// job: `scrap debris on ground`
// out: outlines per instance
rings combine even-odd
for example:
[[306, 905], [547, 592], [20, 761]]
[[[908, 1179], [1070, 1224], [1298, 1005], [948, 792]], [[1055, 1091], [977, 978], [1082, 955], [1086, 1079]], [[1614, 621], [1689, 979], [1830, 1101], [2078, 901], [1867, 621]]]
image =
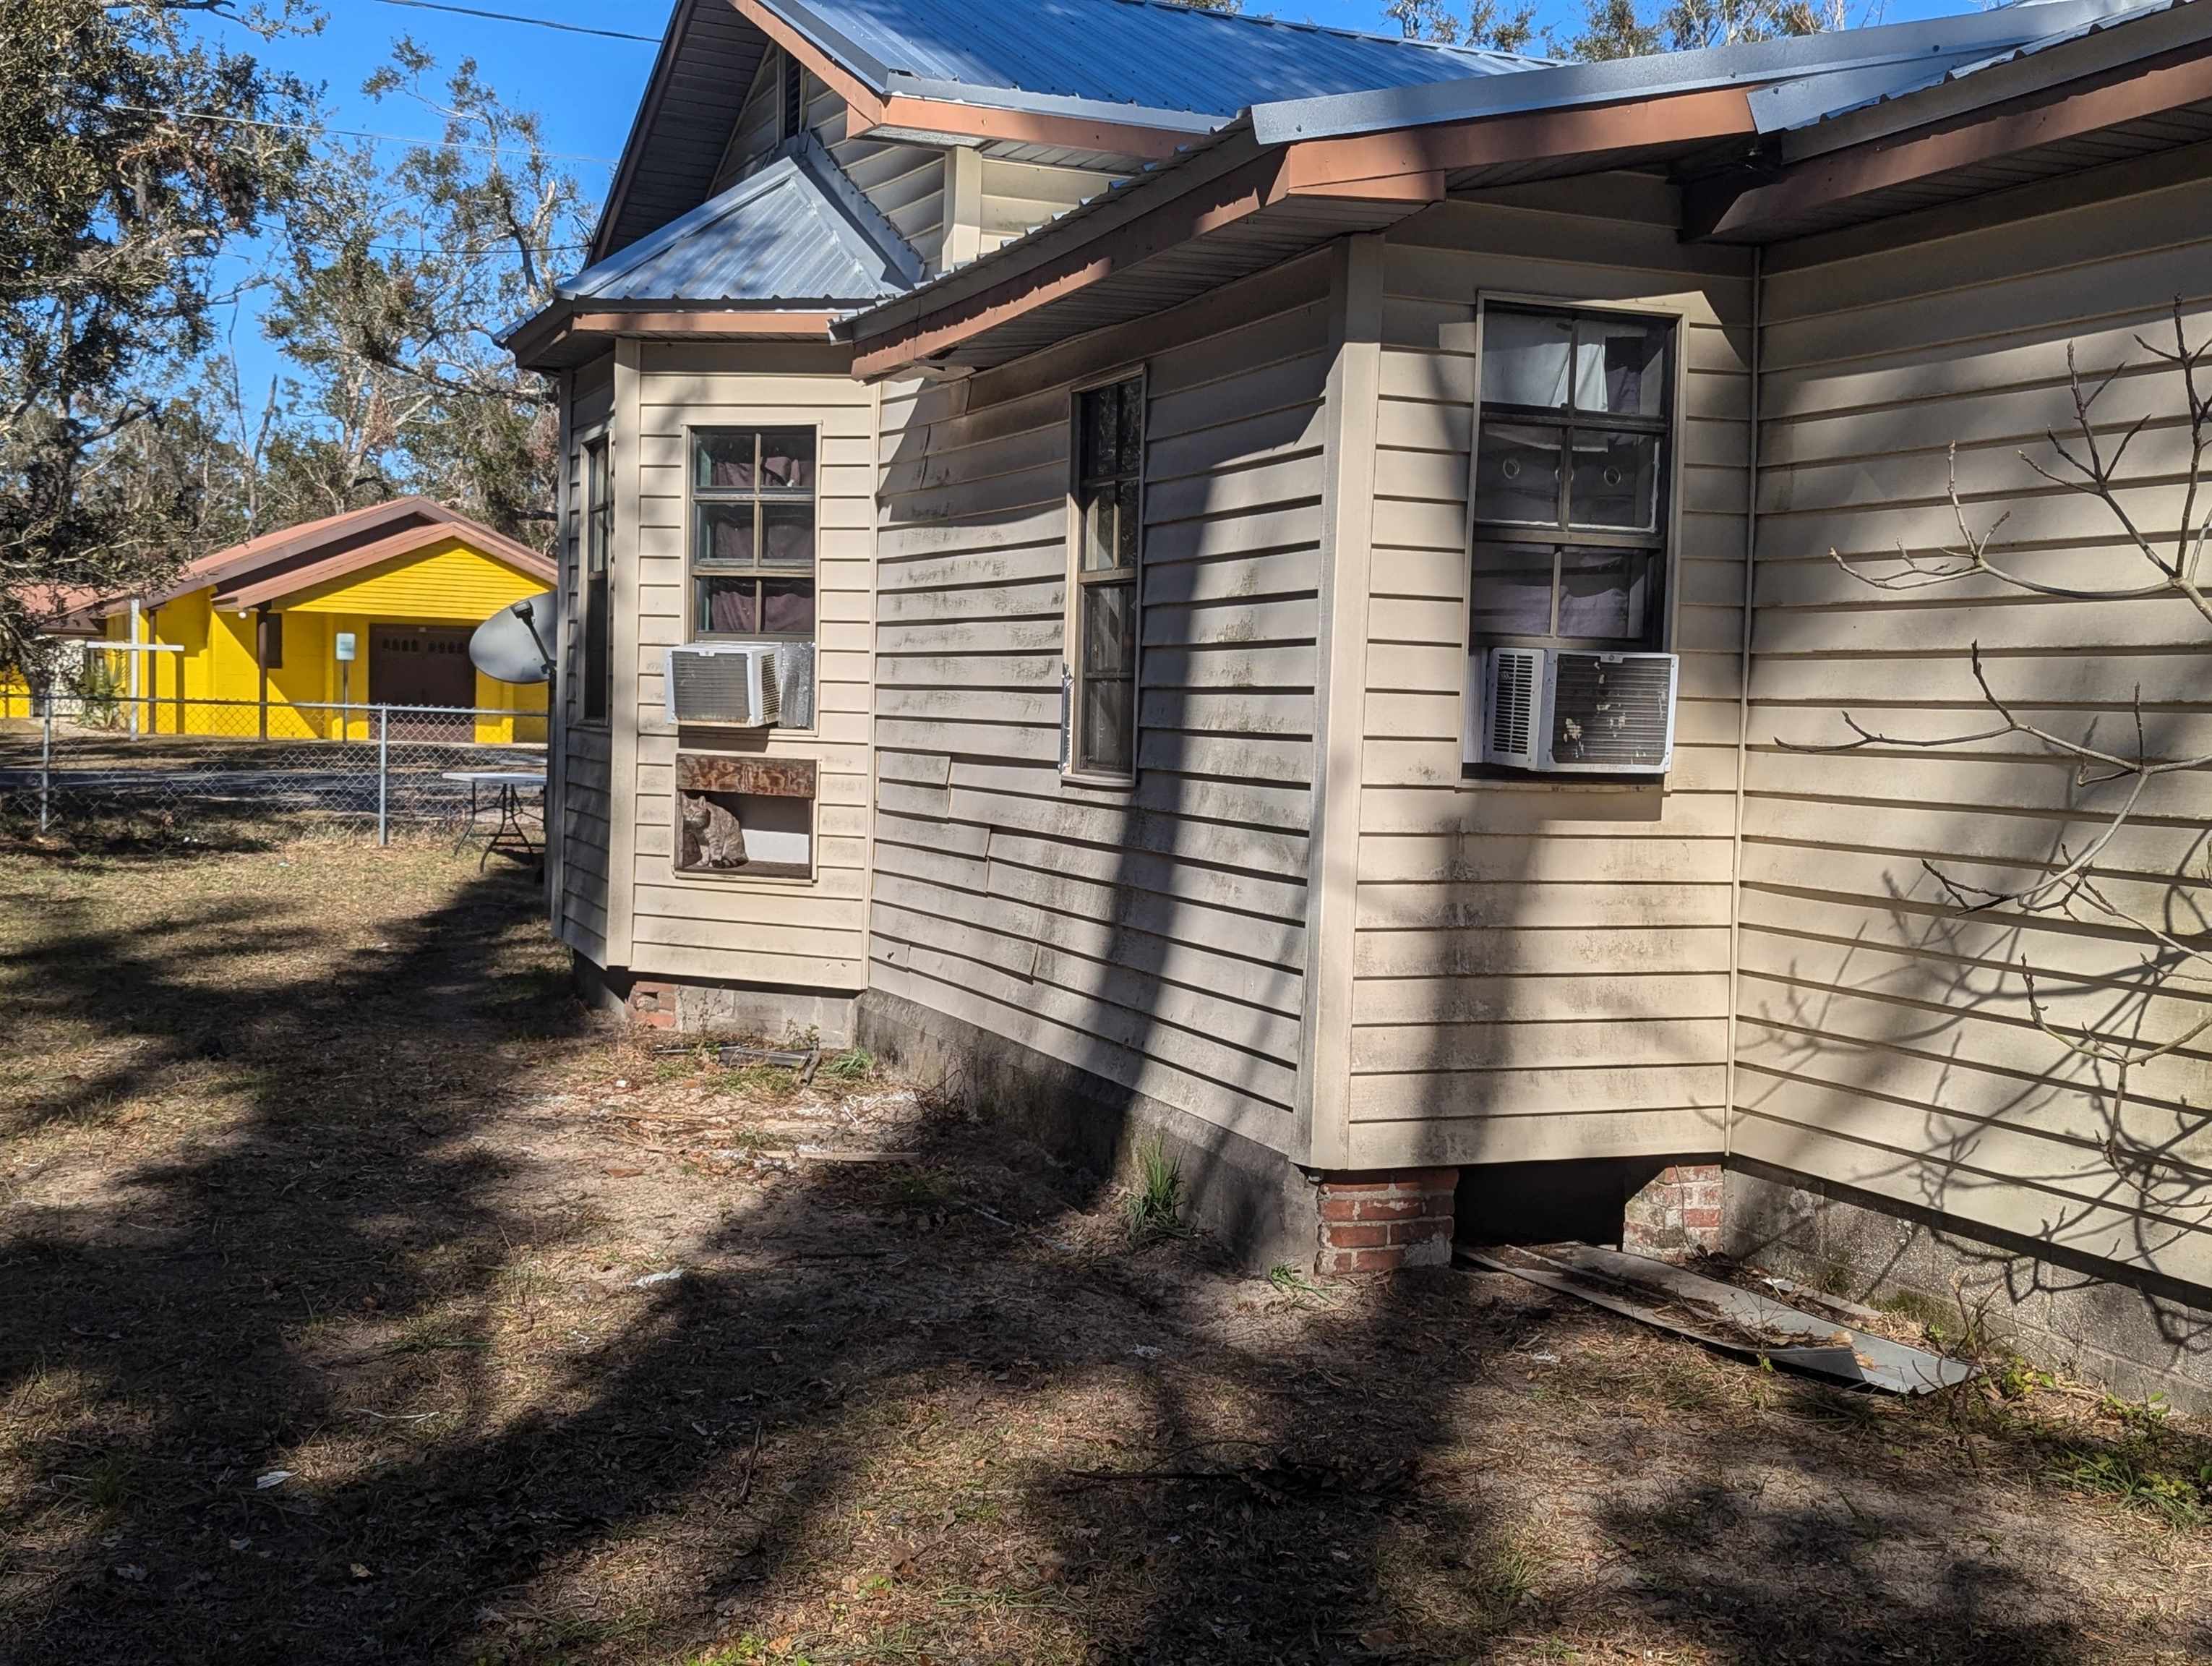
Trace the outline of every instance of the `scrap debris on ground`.
[[1121, 1197], [965, 1111], [957, 1094], [825, 1044], [817, 1072], [606, 1031], [576, 1004], [529, 886], [434, 848], [329, 845], [118, 859], [0, 855], [0, 1655], [16, 1663], [178, 1661], [544, 1663], [1115, 1662], [2177, 1663], [2212, 1655], [2212, 1451], [2197, 1426], [1989, 1358], [1985, 1377], [1910, 1401], [1773, 1374], [1500, 1273], [1445, 1270], [1370, 1286], [1241, 1274], [1192, 1236], [1135, 1229]]

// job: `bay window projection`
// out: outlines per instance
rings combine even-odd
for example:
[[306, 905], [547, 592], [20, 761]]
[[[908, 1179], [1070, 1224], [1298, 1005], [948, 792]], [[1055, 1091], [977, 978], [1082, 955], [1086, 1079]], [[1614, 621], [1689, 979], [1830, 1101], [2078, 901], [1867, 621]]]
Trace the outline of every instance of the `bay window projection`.
[[1079, 392], [1074, 414], [1075, 470], [1072, 504], [1075, 522], [1069, 665], [1068, 765], [1074, 774], [1127, 781], [1134, 776], [1139, 594], [1142, 537], [1141, 483], [1144, 447], [1144, 381], [1139, 376]]

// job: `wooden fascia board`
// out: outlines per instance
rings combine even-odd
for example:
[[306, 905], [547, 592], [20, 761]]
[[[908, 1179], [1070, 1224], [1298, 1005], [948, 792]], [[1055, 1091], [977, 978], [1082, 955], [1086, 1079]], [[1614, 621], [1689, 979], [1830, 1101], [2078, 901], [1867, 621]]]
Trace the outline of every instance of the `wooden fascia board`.
[[1714, 185], [1693, 196], [1686, 235], [1705, 238], [1752, 231], [1762, 222], [1787, 219], [1826, 207], [2212, 98], [2212, 43], [2204, 41], [2148, 63], [2111, 71], [2090, 82], [2018, 100], [1947, 124], [1935, 131], [1877, 140], [1795, 165], [1765, 183]]
[[824, 312], [775, 312], [738, 309], [577, 313], [570, 321], [570, 333], [617, 336], [672, 336], [736, 338], [813, 336], [827, 339], [835, 314]]
[[817, 75], [851, 109], [857, 129], [882, 124], [886, 100], [759, 0], [730, 0], [738, 12], [775, 43]]
[[410, 528], [371, 544], [231, 589], [217, 587], [211, 604], [219, 610], [241, 610], [282, 600], [440, 543], [456, 542], [549, 586], [555, 581], [555, 571], [549, 558], [487, 530], [452, 523], [434, 523], [426, 526]]
[[1715, 141], [1757, 134], [1747, 90], [1729, 87], [1595, 106], [1517, 112], [1346, 137], [1295, 141], [1290, 147], [1289, 187], [1295, 194], [1398, 197], [1386, 189], [1394, 179], [1416, 182], [1405, 189], [1425, 189], [1445, 174], [1466, 168]]
[[1285, 157], [1279, 152], [1262, 154], [1138, 213], [1070, 251], [933, 312], [925, 311], [903, 325], [896, 325], [856, 354], [853, 374], [863, 379], [886, 374], [1098, 283], [1105, 277], [1257, 212], [1287, 196]]
[[854, 126], [848, 137], [860, 137], [871, 129], [884, 129], [923, 139], [1039, 145], [1163, 161], [1204, 136], [1188, 131], [895, 94], [883, 100], [876, 118]]
[[589, 246], [587, 265], [605, 258], [615, 224], [623, 211], [639, 165], [682, 48], [690, 18], [689, 9], [681, 13], [662, 42], [643, 98], [627, 140]]

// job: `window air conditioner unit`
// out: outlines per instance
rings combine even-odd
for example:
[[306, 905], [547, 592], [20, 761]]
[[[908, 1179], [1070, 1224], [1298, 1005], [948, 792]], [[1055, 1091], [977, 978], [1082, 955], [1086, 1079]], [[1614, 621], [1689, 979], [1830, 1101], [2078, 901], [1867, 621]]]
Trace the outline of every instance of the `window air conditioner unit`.
[[1678, 660], [1669, 654], [1497, 648], [1471, 659], [1470, 672], [1480, 676], [1480, 706], [1470, 702], [1469, 760], [1474, 733], [1480, 733], [1483, 761], [1540, 773], [1663, 774], [1671, 764]]
[[666, 715], [671, 722], [745, 727], [765, 727], [774, 721], [774, 646], [766, 644], [695, 644], [667, 648], [665, 681]]
[[1546, 770], [1571, 773], [1664, 774], [1671, 763], [1678, 663], [1673, 654], [1559, 651], [1551, 653], [1546, 675]]
[[1543, 767], [1543, 739], [1546, 726], [1546, 650], [1499, 648], [1488, 650], [1483, 718], [1485, 761], [1531, 770]]

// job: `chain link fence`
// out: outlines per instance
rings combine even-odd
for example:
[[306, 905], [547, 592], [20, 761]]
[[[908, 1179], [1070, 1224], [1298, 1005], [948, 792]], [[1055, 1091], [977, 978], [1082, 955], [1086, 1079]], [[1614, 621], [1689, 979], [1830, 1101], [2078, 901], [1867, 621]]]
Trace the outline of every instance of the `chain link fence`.
[[69, 694], [28, 697], [20, 690], [0, 701], [0, 820], [11, 832], [216, 836], [317, 824], [349, 826], [387, 843], [395, 830], [413, 824], [467, 832], [471, 822], [520, 816], [533, 840], [540, 830], [546, 755], [544, 714], [503, 709], [246, 702]]

